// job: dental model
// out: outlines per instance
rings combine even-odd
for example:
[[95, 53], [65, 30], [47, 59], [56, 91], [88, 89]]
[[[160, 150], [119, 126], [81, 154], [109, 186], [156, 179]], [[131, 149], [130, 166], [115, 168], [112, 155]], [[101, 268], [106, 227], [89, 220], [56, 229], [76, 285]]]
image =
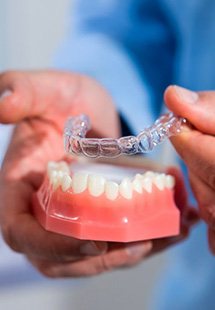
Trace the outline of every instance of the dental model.
[[113, 158], [122, 155], [133, 155], [139, 153], [146, 153], [151, 151], [159, 144], [171, 136], [178, 134], [181, 130], [182, 124], [186, 122], [186, 120], [171, 113], [163, 115], [150, 127], [144, 130], [137, 136], [128, 136], [117, 139], [107, 138], [99, 139], [85, 138], [86, 134], [90, 129], [90, 123], [89, 118], [85, 115], [80, 115], [70, 118], [66, 125], [64, 132], [64, 143], [66, 152], [79, 155], [82, 154], [90, 158], [104, 157]]
[[[90, 240], [99, 240], [123, 242], [137, 241], [176, 235], [179, 233], [179, 229], [180, 215], [174, 201], [174, 178], [170, 175], [149, 171], [144, 171], [143, 166], [138, 167], [127, 165], [121, 160], [121, 166], [111, 164], [83, 162], [75, 161], [70, 165], [65, 162], [50, 162], [47, 169], [47, 175], [38, 192], [34, 195], [33, 202], [33, 206], [35, 215], [43, 227], [47, 230], [81, 239]], [[88, 130], [85, 126], [82, 134]], [[85, 153], [89, 155], [89, 151], [84, 151]]]

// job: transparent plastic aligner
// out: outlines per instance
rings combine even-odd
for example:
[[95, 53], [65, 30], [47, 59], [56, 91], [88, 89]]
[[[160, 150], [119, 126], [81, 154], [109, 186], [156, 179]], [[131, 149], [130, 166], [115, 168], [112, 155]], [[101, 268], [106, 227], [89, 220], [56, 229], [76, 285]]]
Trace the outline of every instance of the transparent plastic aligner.
[[86, 138], [86, 134], [90, 129], [90, 119], [84, 114], [70, 118], [66, 124], [64, 132], [64, 142], [66, 153], [81, 154], [91, 158], [106, 157], [112, 158], [121, 155], [133, 155], [139, 153], [146, 153], [151, 151], [159, 144], [173, 135], [180, 133], [182, 125], [186, 120], [171, 113], [167, 113], [156, 120], [152, 126], [140, 132], [139, 136], [128, 136], [117, 139], [107, 138], [100, 139], [90, 138]]

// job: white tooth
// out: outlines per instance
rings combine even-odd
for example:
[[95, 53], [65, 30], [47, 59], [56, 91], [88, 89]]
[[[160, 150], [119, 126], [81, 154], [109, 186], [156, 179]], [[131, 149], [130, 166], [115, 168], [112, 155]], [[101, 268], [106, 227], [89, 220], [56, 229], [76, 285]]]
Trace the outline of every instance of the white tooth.
[[153, 180], [155, 185], [156, 185], [159, 190], [163, 190], [165, 186], [165, 174], [159, 174], [155, 176]]
[[148, 171], [144, 173], [143, 177], [149, 178], [153, 179], [154, 178], [156, 174], [155, 173], [151, 171]]
[[128, 199], [132, 199], [133, 190], [132, 189], [132, 184], [129, 178], [124, 178], [119, 186], [119, 190], [121, 195], [125, 198]]
[[58, 173], [58, 178], [60, 183], [60, 185], [65, 174], [63, 171], [59, 170], [58, 169], [57, 175]]
[[51, 185], [53, 182], [53, 180], [57, 178], [58, 172], [55, 170], [51, 170], [49, 173], [49, 177]]
[[133, 189], [137, 192], [141, 194], [142, 192], [142, 187], [141, 180], [142, 182], [142, 177], [136, 176], [135, 177], [132, 183]]
[[55, 162], [50, 161], [49, 163], [48, 161], [47, 169], [48, 175], [50, 178], [51, 173], [53, 170], [57, 170], [57, 164]]
[[83, 172], [77, 172], [76, 174], [75, 172], [72, 178], [72, 186], [73, 192], [77, 194], [85, 191], [87, 187], [88, 174]]
[[49, 169], [56, 169], [58, 165], [57, 164], [57, 163], [53, 161], [49, 161], [47, 167]]
[[69, 165], [64, 161], [62, 161], [58, 163], [58, 170], [60, 170], [64, 172], [65, 173], [70, 174], [70, 172]]
[[152, 191], [152, 179], [149, 177], [145, 177], [143, 178], [141, 184], [142, 182], [142, 187], [149, 193], [153, 192]]
[[106, 179], [100, 175], [89, 175], [88, 180], [88, 189], [91, 195], [97, 197], [103, 194], [104, 192], [104, 190]]
[[62, 189], [65, 193], [71, 186], [72, 182], [72, 181], [71, 177], [67, 174], [65, 174], [62, 179], [62, 185], [61, 183]]
[[105, 185], [105, 191], [106, 197], [110, 200], [114, 200], [118, 197], [119, 189], [119, 185], [117, 183], [109, 181], [107, 181]]
[[50, 170], [50, 174], [49, 176], [50, 182], [53, 186], [54, 191], [55, 190], [62, 184], [62, 180], [65, 174], [66, 173], [64, 173], [61, 171], [56, 170], [52, 170], [51, 172]]
[[168, 188], [172, 189], [175, 185], [175, 181], [174, 177], [170, 175], [166, 175], [165, 178], [165, 186]]
[[135, 179], [142, 179], [143, 177], [143, 175], [138, 173], [135, 175]]
[[56, 190], [61, 184], [61, 177], [60, 179], [59, 175], [57, 171], [56, 175], [52, 180], [53, 189]]

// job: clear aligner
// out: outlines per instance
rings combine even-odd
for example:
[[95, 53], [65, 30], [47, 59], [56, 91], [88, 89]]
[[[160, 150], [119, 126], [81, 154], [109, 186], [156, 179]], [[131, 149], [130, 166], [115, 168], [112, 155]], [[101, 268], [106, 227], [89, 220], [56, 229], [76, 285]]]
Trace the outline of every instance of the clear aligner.
[[140, 132], [138, 136], [126, 136], [118, 139], [106, 138], [98, 139], [85, 137], [90, 128], [90, 122], [89, 117], [83, 114], [76, 116], [70, 118], [65, 126], [64, 135], [64, 142], [66, 153], [83, 154], [88, 157], [94, 158], [101, 157], [107, 157], [112, 158], [121, 155], [133, 155], [139, 153], [146, 153], [151, 151], [158, 145], [168, 138], [181, 132], [181, 125], [187, 121], [183, 118], [179, 117], [172, 113], [167, 113], [156, 120], [153, 125]]

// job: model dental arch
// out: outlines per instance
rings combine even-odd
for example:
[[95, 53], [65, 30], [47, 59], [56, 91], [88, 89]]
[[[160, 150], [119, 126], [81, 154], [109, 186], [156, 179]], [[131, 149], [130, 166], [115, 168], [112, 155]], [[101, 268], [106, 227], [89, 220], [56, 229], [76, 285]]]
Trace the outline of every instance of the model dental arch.
[[[91, 161], [80, 157], [71, 160], [70, 164], [63, 162], [49, 162], [47, 170], [47, 175], [38, 191], [33, 196], [33, 211], [40, 224], [47, 230], [80, 239], [89, 240], [101, 240], [115, 242], [131, 242], [178, 235], [180, 227], [180, 214], [175, 204], [174, 197], [174, 191], [175, 179], [170, 175], [149, 171], [145, 169], [160, 169], [154, 164], [149, 166], [145, 160], [138, 163], [138, 156], [134, 160], [128, 157], [120, 158], [119, 162], [115, 159]], [[83, 154], [88, 157], [116, 157], [122, 154], [132, 155], [141, 152], [148, 152], [168, 137], [179, 132], [184, 120], [171, 114], [167, 114], [158, 119], [153, 126], [140, 133], [137, 137], [132, 136], [115, 139], [89, 139], [84, 137], [90, 128], [89, 119], [84, 115], [73, 117], [66, 126], [64, 134], [65, 148], [68, 153]]]
[[186, 120], [171, 113], [163, 115], [150, 127], [144, 130], [137, 136], [128, 136], [117, 139], [107, 138], [99, 139], [87, 138], [85, 137], [90, 128], [90, 121], [88, 117], [83, 114], [76, 116], [70, 118], [65, 126], [64, 135], [64, 142], [66, 153], [81, 154], [92, 158], [103, 157], [113, 158], [123, 154], [126, 155], [131, 155], [139, 153], [146, 153], [151, 151], [159, 144], [171, 136], [178, 134], [181, 130], [182, 124], [186, 122]]

